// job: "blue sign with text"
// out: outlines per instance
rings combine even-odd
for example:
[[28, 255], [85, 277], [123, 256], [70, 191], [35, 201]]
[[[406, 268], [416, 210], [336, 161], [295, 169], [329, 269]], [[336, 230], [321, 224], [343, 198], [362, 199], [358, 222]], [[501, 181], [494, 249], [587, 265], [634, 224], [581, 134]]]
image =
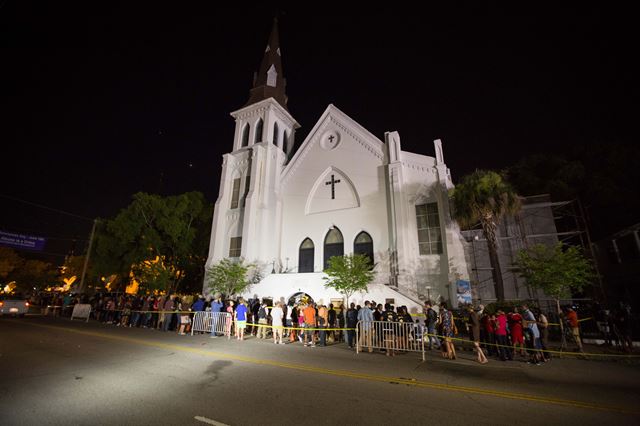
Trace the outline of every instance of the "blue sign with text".
[[39, 251], [43, 250], [45, 245], [46, 239], [42, 237], [0, 231], [0, 246], [3, 246], [12, 248]]
[[472, 299], [471, 286], [469, 281], [463, 280], [457, 280], [456, 282], [457, 292], [457, 296], [458, 304], [472, 304]]

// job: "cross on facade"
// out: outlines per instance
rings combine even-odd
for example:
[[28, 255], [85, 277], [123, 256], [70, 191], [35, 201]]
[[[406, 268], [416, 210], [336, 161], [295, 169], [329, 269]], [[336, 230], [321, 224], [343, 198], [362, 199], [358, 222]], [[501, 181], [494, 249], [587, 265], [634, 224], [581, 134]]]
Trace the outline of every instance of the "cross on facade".
[[331, 175], [331, 179], [329, 182], [325, 182], [325, 185], [331, 185], [331, 199], [335, 199], [335, 184], [340, 183], [340, 179], [336, 180], [333, 174]]

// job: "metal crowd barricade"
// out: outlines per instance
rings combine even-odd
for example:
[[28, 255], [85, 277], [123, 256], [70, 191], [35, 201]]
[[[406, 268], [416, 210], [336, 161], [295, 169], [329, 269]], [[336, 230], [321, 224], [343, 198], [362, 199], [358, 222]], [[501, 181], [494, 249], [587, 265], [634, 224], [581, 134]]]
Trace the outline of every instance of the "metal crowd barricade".
[[424, 327], [418, 323], [391, 322], [383, 321], [358, 321], [356, 328], [356, 351], [357, 353], [367, 350], [371, 351], [376, 349], [397, 352], [403, 351], [420, 353], [424, 362], [425, 357]]
[[212, 333], [218, 335], [222, 335], [230, 338], [232, 321], [231, 314], [227, 312], [217, 312], [199, 311], [195, 313], [192, 321], [191, 334], [192, 336], [196, 332]]

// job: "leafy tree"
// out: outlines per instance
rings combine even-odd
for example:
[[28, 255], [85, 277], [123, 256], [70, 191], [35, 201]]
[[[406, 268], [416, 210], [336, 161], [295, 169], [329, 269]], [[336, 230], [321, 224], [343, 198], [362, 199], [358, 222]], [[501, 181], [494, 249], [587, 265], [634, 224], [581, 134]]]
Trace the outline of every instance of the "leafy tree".
[[144, 288], [151, 290], [166, 290], [171, 284], [174, 273], [171, 269], [166, 266], [160, 257], [156, 257], [156, 259], [143, 261], [140, 265], [135, 265], [132, 269], [134, 276], [144, 283]]
[[[105, 276], [118, 273], [120, 280], [128, 280], [131, 270], [142, 287], [153, 288], [174, 292], [189, 273], [192, 280], [202, 279], [202, 272], [207, 253], [212, 211], [211, 206], [200, 192], [192, 192], [179, 195], [164, 197], [139, 192], [133, 196], [133, 202], [113, 219], [107, 221], [98, 232], [94, 264], [95, 276]], [[160, 258], [160, 263], [151, 267], [144, 262]]]
[[24, 259], [17, 254], [15, 250], [8, 248], [4, 247], [0, 247], [0, 279], [5, 281], [14, 270], [19, 269], [24, 262]]
[[39, 260], [29, 260], [25, 260], [19, 268], [15, 269], [9, 277], [12, 280], [16, 281], [18, 288], [22, 291], [29, 291], [34, 287], [43, 288], [55, 282], [57, 274], [57, 269], [50, 263]]
[[245, 264], [243, 259], [236, 261], [225, 258], [218, 263], [208, 268], [206, 274], [207, 283], [212, 293], [220, 293], [228, 297], [241, 293], [253, 283], [251, 270], [256, 266], [252, 264]]
[[[538, 244], [533, 246], [526, 250], [519, 251], [515, 263], [522, 275], [530, 286], [541, 289], [549, 296], [555, 299], [558, 312], [560, 315], [560, 299], [571, 295], [571, 291], [581, 291], [584, 287], [592, 285], [595, 275], [593, 266], [589, 260], [585, 258], [580, 248], [573, 246], [564, 247], [560, 242], [553, 246]], [[560, 321], [564, 347], [564, 331], [562, 321]]]
[[560, 242], [553, 246], [538, 244], [533, 246], [528, 249], [519, 251], [515, 263], [522, 275], [530, 286], [543, 290], [545, 294], [554, 298], [558, 303], [561, 298], [570, 296], [571, 291], [579, 292], [586, 286], [592, 285], [595, 276], [594, 269], [591, 263], [583, 254], [581, 248], [574, 246], [565, 247]]
[[372, 271], [369, 257], [361, 254], [353, 254], [342, 256], [334, 256], [329, 259], [329, 267], [324, 271], [328, 276], [324, 278], [327, 281], [325, 286], [334, 289], [346, 297], [346, 306], [348, 306], [350, 296], [359, 291], [366, 291], [369, 283], [374, 279], [374, 272]]
[[520, 208], [520, 202], [517, 194], [508, 182], [499, 174], [493, 171], [477, 170], [471, 174], [464, 176], [452, 192], [455, 217], [462, 227], [467, 228], [476, 225], [479, 221], [482, 228], [483, 234], [487, 241], [488, 249], [495, 289], [496, 298], [500, 301], [504, 301], [504, 287], [498, 253], [498, 246], [496, 233], [499, 221], [504, 215], [516, 213]]

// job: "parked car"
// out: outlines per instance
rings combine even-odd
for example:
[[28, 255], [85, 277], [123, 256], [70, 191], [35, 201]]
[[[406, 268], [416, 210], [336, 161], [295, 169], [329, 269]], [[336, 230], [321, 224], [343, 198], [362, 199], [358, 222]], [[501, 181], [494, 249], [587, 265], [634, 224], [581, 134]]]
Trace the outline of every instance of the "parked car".
[[29, 308], [29, 303], [28, 299], [19, 294], [13, 295], [0, 295], [0, 316], [7, 315], [24, 317], [24, 315], [28, 312]]

